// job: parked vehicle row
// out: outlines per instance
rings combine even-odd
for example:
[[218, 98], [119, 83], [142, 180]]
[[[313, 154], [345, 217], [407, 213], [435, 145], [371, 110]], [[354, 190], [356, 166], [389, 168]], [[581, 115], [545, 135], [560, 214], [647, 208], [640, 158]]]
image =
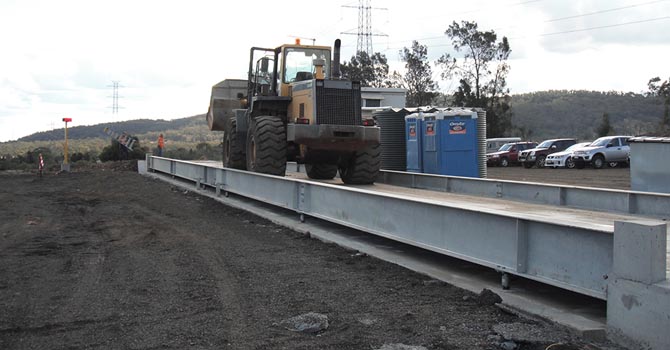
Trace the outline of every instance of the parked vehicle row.
[[532, 142], [513, 142], [504, 144], [497, 152], [487, 154], [487, 166], [501, 166], [505, 167], [515, 164], [520, 164], [527, 168], [538, 167], [536, 168], [548, 167], [557, 168], [561, 167], [582, 169], [589, 164], [598, 170], [606, 166], [614, 167], [622, 163], [629, 163], [630, 149], [627, 140], [633, 136], [604, 136], [592, 142], [577, 143], [575, 139], [569, 138], [546, 140], [539, 144]]
[[510, 165], [519, 163], [518, 156], [519, 152], [528, 149], [536, 147], [538, 143], [532, 142], [516, 142], [514, 143], [507, 143], [500, 147], [500, 149], [496, 152], [491, 153], [487, 154], [487, 165], [492, 166], [499, 166], [506, 167]]
[[576, 143], [576, 139], [551, 139], [542, 142], [535, 148], [523, 151], [519, 156], [519, 162], [522, 163], [525, 168], [531, 168], [534, 166], [540, 168], [544, 167], [544, 163], [547, 156], [550, 154], [563, 151]]

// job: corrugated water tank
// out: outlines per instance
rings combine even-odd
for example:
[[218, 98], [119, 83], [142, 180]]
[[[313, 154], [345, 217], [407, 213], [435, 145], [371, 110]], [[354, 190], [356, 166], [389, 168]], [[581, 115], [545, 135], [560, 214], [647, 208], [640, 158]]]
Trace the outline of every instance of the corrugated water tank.
[[409, 113], [407, 110], [399, 108], [385, 108], [372, 113], [373, 118], [376, 120], [377, 124], [380, 128], [381, 148], [381, 168], [389, 170], [405, 171], [407, 166], [406, 146], [405, 137], [405, 116]]

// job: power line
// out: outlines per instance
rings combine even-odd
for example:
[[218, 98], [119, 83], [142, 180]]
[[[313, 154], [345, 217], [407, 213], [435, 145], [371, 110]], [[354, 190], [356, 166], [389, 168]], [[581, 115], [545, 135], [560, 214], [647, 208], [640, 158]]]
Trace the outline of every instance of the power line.
[[[612, 12], [638, 7], [649, 5], [657, 3], [666, 2], [670, 1], [670, 0], [658, 0], [615, 8], [608, 9], [591, 12], [563, 17], [551, 19], [543, 21], [543, 23], [548, 23], [561, 21], [571, 19], [590, 16], [605, 13]], [[442, 35], [440, 36], [436, 36], [414, 39], [411, 40], [435, 40], [442, 39], [446, 36]], [[515, 4], [511, 4], [510, 6], [521, 5], [536, 2], [542, 0], [531, 0], [533, 1], [520, 2]], [[514, 28], [517, 28], [517, 26], [508, 26], [504, 27], [499, 27], [492, 29], [495, 30]], [[398, 41], [390, 42], [390, 44], [407, 42], [407, 40]], [[461, 12], [466, 13], [472, 12], [482, 11], [484, 10], [474, 10], [472, 11]], [[641, 22], [629, 22], [632, 24]], [[551, 34], [543, 34], [546, 35], [553, 35]], [[578, 31], [584, 31], [582, 30], [575, 30]], [[606, 28], [607, 26], [603, 27]]]
[[[541, 37], [548, 36], [566, 34], [594, 30], [609, 28], [624, 26], [628, 25], [644, 23], [657, 21], [666, 20], [670, 19], [670, 16], [664, 16], [666, 17], [661, 17], [642, 20], [620, 23], [608, 25], [577, 29], [548, 33], [538, 34], [537, 36]], [[446, 44], [442, 45], [424, 45], [429, 48], [446, 47], [453, 46], [450, 44]], [[394, 50], [402, 49], [402, 47], [397, 47], [393, 48], [388, 48], [383, 52]], [[529, 37], [527, 36], [523, 36], [521, 37], [513, 37], [509, 39], [519, 39]]]
[[608, 25], [579, 29], [562, 31], [550, 33], [541, 34], [538, 36], [547, 36], [563, 34], [579, 32], [594, 30], [607, 28], [618, 27], [627, 25], [643, 23], [656, 21], [670, 19], [670, 16], [664, 16], [666, 17], [661, 17], [643, 20], [627, 22], [623, 23]]
[[599, 14], [618, 11], [652, 4], [662, 2], [666, 2], [669, 0], [659, 0], [655, 1], [648, 2], [615, 8], [614, 8], [587, 13], [570, 16], [560, 18], [552, 19], [544, 21], [546, 23], [561, 21], [571, 19], [589, 16]]

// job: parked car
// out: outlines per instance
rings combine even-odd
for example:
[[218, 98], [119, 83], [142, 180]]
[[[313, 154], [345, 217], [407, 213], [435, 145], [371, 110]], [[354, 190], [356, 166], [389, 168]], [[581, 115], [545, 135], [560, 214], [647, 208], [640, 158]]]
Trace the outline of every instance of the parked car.
[[587, 164], [591, 164], [595, 169], [600, 169], [607, 165], [611, 167], [615, 167], [621, 162], [628, 162], [630, 155], [630, 147], [627, 140], [633, 136], [606, 136], [598, 139], [588, 146], [575, 151], [573, 157], [576, 167], [580, 169], [585, 167]]
[[487, 154], [487, 166], [498, 166], [507, 167], [512, 164], [518, 164], [518, 153], [523, 150], [533, 148], [537, 146], [537, 143], [533, 142], [517, 142], [513, 143], [508, 143], [503, 145], [498, 151], [493, 153]]
[[544, 165], [545, 159], [548, 154], [562, 151], [576, 143], [576, 139], [567, 138], [562, 139], [554, 139], [546, 140], [541, 143], [535, 148], [522, 151], [519, 155], [519, 162], [526, 168], [532, 168], [534, 165], [541, 169]]
[[487, 154], [496, 152], [505, 144], [509, 143], [520, 142], [522, 138], [518, 137], [507, 137], [505, 138], [494, 138], [486, 139], [486, 152]]
[[552, 153], [547, 156], [544, 163], [544, 167], [550, 167], [554, 168], [565, 167], [570, 169], [575, 168], [575, 164], [572, 158], [573, 152], [580, 148], [584, 147], [591, 144], [591, 142], [583, 142], [572, 145], [563, 151]]

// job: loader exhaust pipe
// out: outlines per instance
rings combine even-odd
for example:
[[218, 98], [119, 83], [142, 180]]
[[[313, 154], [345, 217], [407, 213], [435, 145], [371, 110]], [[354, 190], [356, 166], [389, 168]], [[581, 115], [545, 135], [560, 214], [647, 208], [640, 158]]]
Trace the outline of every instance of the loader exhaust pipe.
[[332, 77], [335, 78], [339, 79], [341, 77], [340, 64], [340, 49], [341, 43], [340, 39], [336, 39], [335, 41], [333, 54], [332, 71]]

